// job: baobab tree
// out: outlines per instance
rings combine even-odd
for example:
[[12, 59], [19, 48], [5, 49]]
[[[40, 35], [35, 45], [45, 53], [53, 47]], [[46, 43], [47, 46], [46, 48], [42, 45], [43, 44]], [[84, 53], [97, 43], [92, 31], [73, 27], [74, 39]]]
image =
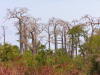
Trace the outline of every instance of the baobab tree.
[[55, 38], [50, 40], [54, 41], [54, 45], [56, 51], [58, 47], [56, 46], [58, 45], [57, 40], [57, 22], [56, 24], [57, 20], [56, 18], [52, 18], [51, 20], [50, 18], [50, 25], [52, 25], [52, 30], [53, 38]]
[[61, 42], [62, 48], [66, 53], [67, 51], [67, 33], [70, 28], [69, 25], [69, 23], [60, 19], [57, 21], [57, 24], [61, 25], [60, 26], [60, 30], [58, 30], [62, 33], [60, 34], [61, 36]]
[[[59, 45], [60, 44], [62, 49], [63, 50], [66, 52], [67, 52], [67, 32], [69, 28], [68, 24], [69, 23], [60, 19], [57, 19], [56, 23], [57, 27], [56, 26], [56, 31], [58, 38], [57, 36], [58, 39], [57, 40]], [[59, 43], [59, 42], [60, 42], [60, 43]]]
[[[25, 34], [23, 33], [25, 33], [27, 32], [23, 30], [27, 30], [23, 28], [27, 28], [25, 26], [24, 20], [27, 15], [27, 9], [25, 8], [16, 8], [12, 10], [8, 9], [8, 14], [7, 15], [8, 19], [12, 19], [16, 20], [16, 25], [19, 35], [20, 49], [21, 53], [23, 53], [23, 51], [24, 51], [26, 47], [24, 47], [23, 39], [24, 40], [23, 34], [24, 36]], [[26, 45], [25, 44], [25, 46], [26, 46]]]
[[40, 44], [39, 37], [40, 33], [41, 34], [43, 30], [42, 24], [40, 23], [39, 22], [39, 18], [35, 18], [31, 17], [28, 19], [28, 29], [29, 39], [31, 40], [31, 44], [30, 48], [33, 54], [37, 53], [37, 50]]
[[[60, 44], [62, 49], [66, 52], [67, 52], [67, 32], [69, 29], [69, 24], [68, 26], [69, 23], [60, 19], [56, 18], [51, 18], [49, 21], [49, 22], [46, 28], [46, 32], [48, 33], [48, 40], [50, 40], [49, 43], [49, 49], [50, 47], [50, 43], [54, 43], [55, 50], [57, 50], [59, 44]], [[60, 48], [60, 47], [59, 46], [59, 48]]]

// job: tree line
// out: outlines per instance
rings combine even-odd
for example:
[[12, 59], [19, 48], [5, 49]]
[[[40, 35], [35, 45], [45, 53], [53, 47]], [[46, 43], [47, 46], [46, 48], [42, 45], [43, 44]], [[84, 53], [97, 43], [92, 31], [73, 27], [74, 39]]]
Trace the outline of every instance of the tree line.
[[[27, 8], [17, 8], [13, 9], [8, 9], [7, 20], [13, 19], [12, 21], [16, 22], [14, 23], [16, 27], [18, 32], [17, 34], [19, 35], [20, 52], [22, 55], [24, 51], [27, 50], [31, 50], [33, 54], [36, 54], [38, 52], [38, 48], [42, 45], [45, 45], [46, 46], [48, 50], [52, 50], [57, 51], [55, 50], [61, 49], [65, 52], [69, 54], [70, 54], [71, 58], [72, 57], [79, 54], [85, 57], [86, 54], [87, 56], [87, 52], [83, 50], [83, 45], [89, 41], [91, 37], [99, 33], [100, 22], [100, 18], [99, 17], [95, 17], [87, 15], [84, 16], [77, 20], [74, 20], [70, 22], [57, 18], [50, 18], [48, 22], [46, 23], [41, 23], [40, 20], [42, 19], [38, 18], [35, 18], [31, 16], [28, 15], [28, 11]], [[3, 34], [4, 40], [4, 44], [5, 42], [5, 27], [2, 27], [4, 35]], [[42, 42], [40, 41], [45, 39], [45, 44], [43, 44], [43, 40]]]

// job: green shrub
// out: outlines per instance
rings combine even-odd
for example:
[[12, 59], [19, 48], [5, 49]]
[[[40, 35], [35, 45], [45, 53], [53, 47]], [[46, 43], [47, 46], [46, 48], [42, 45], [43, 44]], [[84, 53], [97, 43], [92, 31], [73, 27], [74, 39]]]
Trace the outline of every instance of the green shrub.
[[19, 56], [19, 48], [16, 46], [15, 46], [8, 44], [4, 44], [6, 45], [1, 45], [0, 48], [0, 61], [7, 61], [12, 60], [18, 56]]
[[57, 50], [55, 53], [56, 63], [61, 64], [66, 63], [71, 61], [71, 59], [69, 55], [62, 50]]
[[23, 54], [22, 56], [22, 60], [20, 60], [28, 66], [35, 66], [36, 65], [35, 56], [35, 54], [34, 56], [30, 50], [26, 50]]
[[76, 64], [77, 68], [81, 70], [82, 70], [82, 69], [84, 66], [85, 65], [84, 58], [79, 55], [80, 56], [75, 57], [73, 60], [73, 64]]
[[35, 60], [37, 61], [37, 65], [40, 66], [45, 65], [46, 64], [46, 60], [47, 60], [46, 54], [44, 50], [41, 50], [41, 52], [40, 50], [36, 56]]

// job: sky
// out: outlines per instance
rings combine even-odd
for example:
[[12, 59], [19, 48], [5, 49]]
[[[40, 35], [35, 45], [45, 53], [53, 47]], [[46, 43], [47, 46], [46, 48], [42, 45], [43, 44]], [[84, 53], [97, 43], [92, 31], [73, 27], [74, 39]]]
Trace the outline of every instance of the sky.
[[[60, 18], [66, 21], [70, 21], [74, 19], [80, 18], [80, 17], [85, 15], [88, 14], [93, 16], [100, 17], [100, 0], [0, 0], [0, 26], [5, 25], [6, 25], [6, 29], [7, 27], [6, 32], [7, 36], [6, 37], [6, 41], [12, 44], [17, 44], [19, 43], [15, 41], [18, 39], [18, 36], [16, 36], [16, 29], [13, 24], [12, 22], [8, 22], [4, 23], [4, 19], [5, 19], [7, 13], [7, 9], [11, 9], [19, 7], [20, 7], [24, 8], [22, 7], [28, 8], [29, 12], [29, 14], [37, 18], [42, 18], [43, 23], [44, 22], [47, 22], [49, 18], [53, 17]], [[2, 33], [1, 29], [2, 30], [0, 27], [0, 33], [1, 32], [0, 37], [1, 41], [0, 39], [0, 44], [2, 41]]]

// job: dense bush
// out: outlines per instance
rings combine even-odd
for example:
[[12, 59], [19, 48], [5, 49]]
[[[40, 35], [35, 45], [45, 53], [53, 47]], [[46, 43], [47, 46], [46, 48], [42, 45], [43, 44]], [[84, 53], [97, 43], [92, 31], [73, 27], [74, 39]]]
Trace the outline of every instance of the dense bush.
[[0, 67], [0, 72], [2, 73], [1, 75], [5, 74], [6, 75], [11, 75], [11, 74], [15, 75], [19, 74], [17, 75], [46, 75], [44, 74], [49, 75], [87, 75], [87, 74], [91, 75], [91, 73], [99, 73], [100, 69], [99, 66], [100, 66], [99, 62], [96, 62], [95, 58], [97, 58], [97, 56], [92, 56], [87, 58], [88, 61], [85, 60], [83, 56], [79, 55], [76, 56], [78, 57], [75, 57], [71, 58], [70, 55], [65, 52], [61, 49], [56, 50], [55, 52], [52, 50], [46, 50], [44, 45], [43, 47], [42, 45], [41, 45], [38, 50], [38, 53], [33, 55], [31, 51], [32, 50], [27, 50], [22, 54], [24, 55], [20, 55], [19, 52], [19, 48], [16, 46], [11, 45], [8, 44], [2, 45], [0, 47], [0, 62], [1, 60]]
[[1, 45], [0, 48], [0, 61], [7, 61], [12, 60], [16, 57], [19, 56], [19, 48], [16, 46], [15, 46], [8, 44], [4, 44], [6, 45]]

